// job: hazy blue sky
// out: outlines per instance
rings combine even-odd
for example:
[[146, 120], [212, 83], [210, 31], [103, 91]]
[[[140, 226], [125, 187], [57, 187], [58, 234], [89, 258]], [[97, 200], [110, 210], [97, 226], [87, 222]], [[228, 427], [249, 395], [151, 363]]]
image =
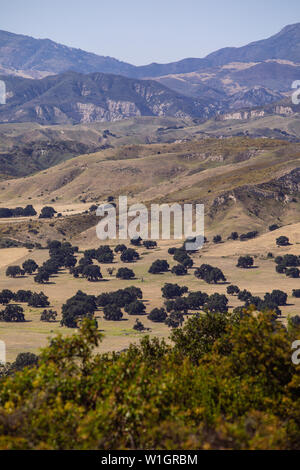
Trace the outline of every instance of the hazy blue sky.
[[121, 0], [0, 0], [0, 29], [29, 35], [39, 38], [49, 38], [55, 41], [102, 55], [108, 55], [138, 65], [154, 62], [164, 63], [188, 57], [202, 57], [215, 50], [227, 46], [240, 46], [252, 41], [265, 38], [277, 32], [285, 25], [300, 22], [300, 0]]

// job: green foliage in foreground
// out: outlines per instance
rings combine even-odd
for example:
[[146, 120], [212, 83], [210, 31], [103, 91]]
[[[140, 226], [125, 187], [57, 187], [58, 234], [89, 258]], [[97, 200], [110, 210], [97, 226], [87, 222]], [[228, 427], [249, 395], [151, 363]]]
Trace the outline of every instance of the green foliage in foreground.
[[172, 347], [156, 338], [144, 337], [139, 346], [133, 345], [126, 351], [118, 354], [92, 354], [93, 348], [99, 344], [101, 337], [93, 322], [87, 319], [83, 321], [79, 333], [67, 338], [59, 336], [52, 340], [49, 347], [43, 350], [38, 365], [2, 378], [0, 382], [0, 449], [7, 449], [229, 449], [300, 449], [300, 366], [293, 366], [291, 359], [291, 343], [300, 334], [296, 327], [288, 331], [276, 321], [271, 313], [259, 314], [244, 311], [241, 316], [226, 314], [208, 314], [191, 318], [183, 328], [172, 333]]

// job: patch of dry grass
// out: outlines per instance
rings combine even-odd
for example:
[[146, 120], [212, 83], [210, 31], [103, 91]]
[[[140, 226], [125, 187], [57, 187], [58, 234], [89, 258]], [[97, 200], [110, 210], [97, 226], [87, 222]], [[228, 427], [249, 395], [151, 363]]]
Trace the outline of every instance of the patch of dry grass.
[[[59, 312], [59, 321], [62, 304], [80, 289], [89, 294], [98, 295], [103, 292], [112, 291], [132, 285], [136, 285], [142, 289], [148, 314], [153, 307], [160, 307], [164, 304], [160, 289], [166, 282], [170, 282], [188, 286], [190, 291], [201, 290], [210, 294], [217, 292], [226, 294], [226, 285], [209, 285], [195, 278], [193, 274], [194, 269], [189, 270], [189, 275], [179, 278], [169, 272], [161, 275], [152, 275], [148, 273], [148, 268], [155, 259], [167, 259], [171, 268], [175, 263], [167, 251], [169, 247], [182, 244], [177, 241], [160, 241], [158, 249], [146, 251], [142, 247], [138, 249], [142, 255], [141, 260], [128, 266], [134, 270], [137, 279], [130, 281], [119, 280], [108, 275], [106, 269], [110, 266], [117, 268], [124, 265], [117, 255], [115, 263], [111, 265], [100, 265], [105, 280], [95, 283], [90, 283], [83, 279], [75, 279], [66, 271], [62, 271], [58, 276], [51, 279], [51, 284], [39, 285], [33, 282], [33, 275], [15, 279], [5, 278], [5, 265], [0, 268], [0, 289], [8, 288], [12, 290], [27, 289], [38, 292], [42, 290], [51, 300], [51, 308]], [[300, 254], [299, 234], [300, 223], [289, 227], [289, 235], [293, 245], [286, 248], [276, 248], [275, 243], [276, 235], [287, 234], [287, 227], [246, 242], [228, 242], [218, 245], [209, 243], [200, 251], [192, 256], [196, 267], [203, 263], [208, 263], [222, 269], [229, 282], [260, 296], [275, 289], [285, 290], [289, 295], [288, 306], [282, 308], [284, 322], [289, 314], [299, 313], [300, 299], [292, 298], [292, 290], [299, 288], [299, 279], [290, 279], [276, 273], [274, 261], [266, 258], [267, 252], [271, 251], [276, 255], [288, 253]], [[0, 338], [6, 342], [8, 360], [13, 360], [19, 352], [29, 351], [38, 352], [39, 348], [47, 344], [47, 338], [55, 333], [70, 334], [72, 330], [60, 327], [59, 322], [53, 323], [40, 322], [41, 309], [34, 309], [24, 305], [27, 323], [17, 324], [0, 323]], [[101, 309], [96, 314], [100, 329], [105, 335], [99, 351], [121, 350], [128, 347], [130, 343], [138, 341], [144, 333], [136, 333], [133, 328], [136, 318], [140, 318], [146, 328], [150, 328], [149, 335], [168, 338], [171, 331], [166, 325], [149, 321], [146, 316], [128, 316], [125, 312], [123, 321], [119, 322], [104, 321]], [[34, 258], [39, 265], [49, 256], [46, 250], [36, 250], [30, 253], [18, 251], [18, 258], [13, 258], [15, 264], [20, 264], [27, 258]], [[248, 270], [239, 269], [236, 267], [238, 255], [248, 253], [254, 255], [257, 268]], [[231, 308], [241, 305], [237, 298], [229, 296]], [[6, 258], [9, 264], [16, 249], [10, 249], [12, 254]]]

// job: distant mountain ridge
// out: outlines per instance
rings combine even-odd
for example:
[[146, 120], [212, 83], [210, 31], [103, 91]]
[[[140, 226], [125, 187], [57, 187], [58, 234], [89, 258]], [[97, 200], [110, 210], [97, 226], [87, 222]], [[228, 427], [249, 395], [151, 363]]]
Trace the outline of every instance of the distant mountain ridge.
[[15, 77], [0, 77], [6, 81], [7, 93], [7, 104], [0, 106], [0, 122], [35, 122], [41, 124], [57, 124], [111, 121], [140, 116], [172, 116], [178, 118], [188, 119], [199, 118], [204, 120], [215, 115], [219, 108], [217, 103], [212, 103], [206, 99], [194, 99], [179, 94], [153, 80], [138, 80], [116, 75], [96, 73], [86, 75], [72, 72], [48, 77], [38, 80]]
[[296, 63], [300, 62], [300, 22], [286, 27], [270, 38], [254, 42], [238, 48], [232, 47], [224, 48], [210, 54], [204, 58], [187, 58], [179, 61], [166, 64], [153, 63], [145, 66], [135, 66], [110, 57], [105, 57], [92, 53], [58, 44], [48, 39], [36, 39], [28, 36], [16, 34], [5, 31], [0, 31], [0, 68], [3, 73], [19, 75], [22, 71], [24, 76], [31, 76], [36, 79], [49, 74], [56, 74], [72, 70], [81, 73], [90, 73], [97, 72], [118, 74], [134, 78], [143, 78], [182, 73], [188, 73], [210, 67], [220, 66], [234, 62], [260, 62], [272, 59], [288, 60]]
[[130, 75], [135, 68], [134, 66], [110, 57], [100, 56], [92, 53], [62, 45], [48, 39], [36, 39], [29, 36], [16, 34], [5, 31], [0, 31], [0, 66], [3, 73], [6, 69], [8, 74], [17, 75], [30, 76], [33, 78], [39, 78], [72, 70], [81, 73], [87, 73], [98, 72]]
[[293, 81], [300, 79], [300, 23], [284, 27], [280, 32], [268, 39], [257, 41], [242, 47], [221, 49], [202, 59], [190, 58], [167, 64], [152, 64], [139, 67], [108, 57], [101, 56], [58, 44], [48, 39], [36, 39], [26, 36], [0, 31], [0, 70], [7, 87], [7, 104], [0, 107], [0, 122], [36, 122], [40, 124], [60, 124], [105, 121], [111, 121], [140, 116], [164, 116], [204, 120], [240, 110], [251, 109], [285, 101], [290, 94]]
[[266, 39], [250, 43], [250, 44], [238, 48], [230, 47], [224, 48], [208, 55], [206, 59], [210, 64], [212, 66], [218, 66], [227, 64], [231, 62], [261, 62], [270, 59], [277, 59], [288, 60], [292, 62], [299, 63], [300, 61], [300, 23], [286, 26], [278, 33]]
[[[257, 63], [233, 63], [223, 66], [209, 68], [201, 71], [184, 74], [173, 74], [155, 78], [156, 80], [179, 93], [196, 98], [203, 96], [211, 97], [211, 99], [224, 100], [236, 107], [236, 103], [237, 93], [248, 93], [258, 88], [264, 88], [266, 93], [273, 94], [277, 101], [290, 94], [292, 89], [291, 87], [293, 82], [299, 79], [300, 75], [300, 66], [291, 63], [281, 62], [274, 60]], [[264, 105], [267, 101], [262, 100], [259, 105]], [[254, 102], [248, 106], [258, 105]], [[275, 95], [279, 96], [277, 99]]]
[[146, 116], [171, 117], [199, 122], [218, 117], [240, 110], [259, 108], [257, 112], [243, 112], [243, 116], [260, 116], [265, 114], [262, 108], [275, 104], [267, 113], [286, 114], [286, 110], [280, 110], [281, 105], [290, 107], [288, 113], [295, 113], [299, 111], [298, 106], [292, 106], [291, 100], [275, 90], [269, 89], [262, 86], [244, 87], [236, 87], [241, 90], [231, 94], [226, 88], [217, 90], [217, 78], [213, 83], [216, 88], [209, 87], [202, 83], [197, 85], [201, 92], [197, 97], [185, 95], [177, 91], [175, 85], [168, 87], [158, 80], [132, 79], [118, 75], [97, 73], [87, 74], [82, 74], [75, 72], [68, 72], [62, 74], [46, 77], [42, 79], [33, 79], [11, 76], [0, 76], [0, 80], [5, 80], [7, 93], [6, 105], [0, 105], [0, 123], [10, 123], [31, 122], [44, 125], [63, 124], [73, 124], [99, 122], [110, 122], [137, 117]]

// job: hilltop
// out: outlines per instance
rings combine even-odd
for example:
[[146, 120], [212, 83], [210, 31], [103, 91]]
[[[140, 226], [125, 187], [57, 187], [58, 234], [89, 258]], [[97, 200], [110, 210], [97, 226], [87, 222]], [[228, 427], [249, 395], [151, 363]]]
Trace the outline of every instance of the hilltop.
[[[300, 144], [277, 140], [241, 138], [242, 137], [224, 139], [208, 138], [197, 141], [174, 143], [139, 145], [127, 145], [116, 148], [109, 148], [93, 154], [79, 156], [36, 174], [25, 178], [13, 179], [0, 182], [0, 201], [2, 207], [13, 207], [27, 204], [69, 206], [80, 204], [88, 209], [90, 205], [104, 201], [110, 196], [127, 195], [132, 202], [143, 202], [147, 204], [158, 202], [201, 203], [205, 204], [207, 230], [221, 231], [228, 236], [233, 231], [266, 230], [271, 223], [285, 224], [299, 221], [299, 209], [298, 194], [300, 178], [299, 168]], [[68, 222], [56, 219], [52, 228], [46, 227], [47, 236], [56, 237], [61, 230], [69, 233]], [[19, 236], [27, 231], [27, 227], [13, 223], [9, 231], [11, 236]], [[39, 231], [44, 225], [43, 221], [38, 221]], [[26, 233], [28, 239], [35, 239], [34, 235]], [[90, 227], [88, 222], [84, 224], [85, 230]], [[90, 226], [96, 223], [93, 219]]]

